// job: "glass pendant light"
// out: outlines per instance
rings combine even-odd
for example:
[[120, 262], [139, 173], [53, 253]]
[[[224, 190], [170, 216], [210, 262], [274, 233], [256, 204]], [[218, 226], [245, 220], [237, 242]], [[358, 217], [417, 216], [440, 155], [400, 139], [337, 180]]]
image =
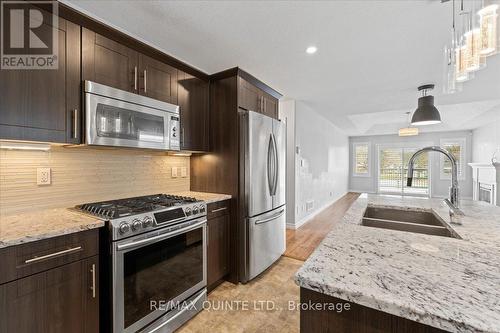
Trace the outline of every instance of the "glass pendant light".
[[498, 11], [499, 5], [497, 4], [491, 3], [480, 9], [477, 13], [479, 17], [480, 33], [480, 52], [482, 55], [489, 56], [494, 54], [498, 52], [498, 24]]

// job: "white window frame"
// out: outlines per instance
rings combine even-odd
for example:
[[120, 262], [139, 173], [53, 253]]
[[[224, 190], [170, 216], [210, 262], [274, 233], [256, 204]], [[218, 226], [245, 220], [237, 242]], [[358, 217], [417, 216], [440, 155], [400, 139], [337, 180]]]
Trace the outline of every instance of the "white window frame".
[[[352, 175], [355, 177], [371, 177], [371, 167], [372, 163], [371, 152], [371, 143], [369, 142], [356, 142], [352, 144]], [[356, 170], [356, 147], [358, 146], [367, 146], [367, 166], [368, 172], [366, 173], [357, 173]]]
[[[460, 152], [460, 159], [458, 179], [464, 181], [462, 180], [466, 180], [466, 148], [467, 140], [463, 137], [459, 138], [444, 138], [440, 139], [440, 146], [444, 148], [444, 145], [451, 144], [457, 144], [461, 147]], [[446, 175], [444, 172], [444, 160], [446, 157], [442, 154], [440, 154], [439, 167], [440, 180], [451, 180], [451, 175]]]

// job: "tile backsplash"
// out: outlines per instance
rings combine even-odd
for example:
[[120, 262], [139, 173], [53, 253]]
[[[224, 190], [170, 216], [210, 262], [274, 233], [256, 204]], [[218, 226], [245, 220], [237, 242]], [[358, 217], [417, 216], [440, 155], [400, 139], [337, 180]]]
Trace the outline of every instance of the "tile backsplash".
[[[54, 146], [50, 151], [43, 151], [0, 150], [0, 216], [48, 208], [71, 207], [81, 203], [157, 193], [167, 193], [190, 190], [189, 174], [190, 157], [168, 156], [163, 152], [146, 151], [127, 149], [117, 149], [82, 147], [68, 147]], [[51, 185], [37, 185], [37, 168], [51, 168]], [[173, 166], [178, 171], [177, 178], [172, 178], [172, 170]], [[187, 168], [187, 177], [181, 177], [181, 168]]]

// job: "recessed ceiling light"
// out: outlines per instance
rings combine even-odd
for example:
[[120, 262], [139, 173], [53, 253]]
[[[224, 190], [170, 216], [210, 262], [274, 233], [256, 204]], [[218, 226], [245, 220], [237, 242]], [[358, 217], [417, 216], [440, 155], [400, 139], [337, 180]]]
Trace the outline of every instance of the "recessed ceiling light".
[[313, 54], [317, 52], [317, 47], [313, 46], [311, 46], [307, 48], [306, 51], [309, 54]]

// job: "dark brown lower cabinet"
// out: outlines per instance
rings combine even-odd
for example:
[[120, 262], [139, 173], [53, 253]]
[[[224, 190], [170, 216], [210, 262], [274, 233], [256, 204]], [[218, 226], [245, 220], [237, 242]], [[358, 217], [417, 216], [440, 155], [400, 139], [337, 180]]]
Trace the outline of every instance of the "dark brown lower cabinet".
[[209, 204], [207, 208], [208, 212], [207, 230], [208, 235], [207, 268], [207, 284], [209, 292], [222, 282], [229, 272], [229, 228], [230, 220], [229, 201], [224, 201], [220, 203]]
[[300, 302], [305, 305], [312, 304], [311, 309], [300, 309], [300, 333], [403, 333], [442, 333], [446, 331], [413, 321], [370, 308], [317, 292], [304, 288], [300, 288]]
[[[83, 258], [30, 275], [22, 275], [22, 277], [0, 285], [0, 332], [30, 333], [34, 332], [41, 333], [99, 333], [99, 263], [98, 254], [85, 258]], [[2, 254], [8, 254], [25, 252], [31, 244], [27, 243], [13, 248], [14, 252], [8, 251]], [[0, 257], [0, 263], [8, 265], [12, 262], [12, 257]], [[35, 248], [42, 248], [41, 243], [47, 242], [54, 243], [51, 239], [32, 243]], [[48, 258], [41, 261], [62, 260], [65, 255], [61, 255], [54, 259]], [[56, 237], [58, 243], [63, 242], [66, 236]], [[81, 246], [80, 254], [85, 253], [85, 249]], [[43, 250], [39, 255], [48, 255]], [[70, 256], [78, 256], [78, 252]], [[87, 231], [86, 237], [90, 236]], [[76, 241], [74, 236], [72, 242]]]

